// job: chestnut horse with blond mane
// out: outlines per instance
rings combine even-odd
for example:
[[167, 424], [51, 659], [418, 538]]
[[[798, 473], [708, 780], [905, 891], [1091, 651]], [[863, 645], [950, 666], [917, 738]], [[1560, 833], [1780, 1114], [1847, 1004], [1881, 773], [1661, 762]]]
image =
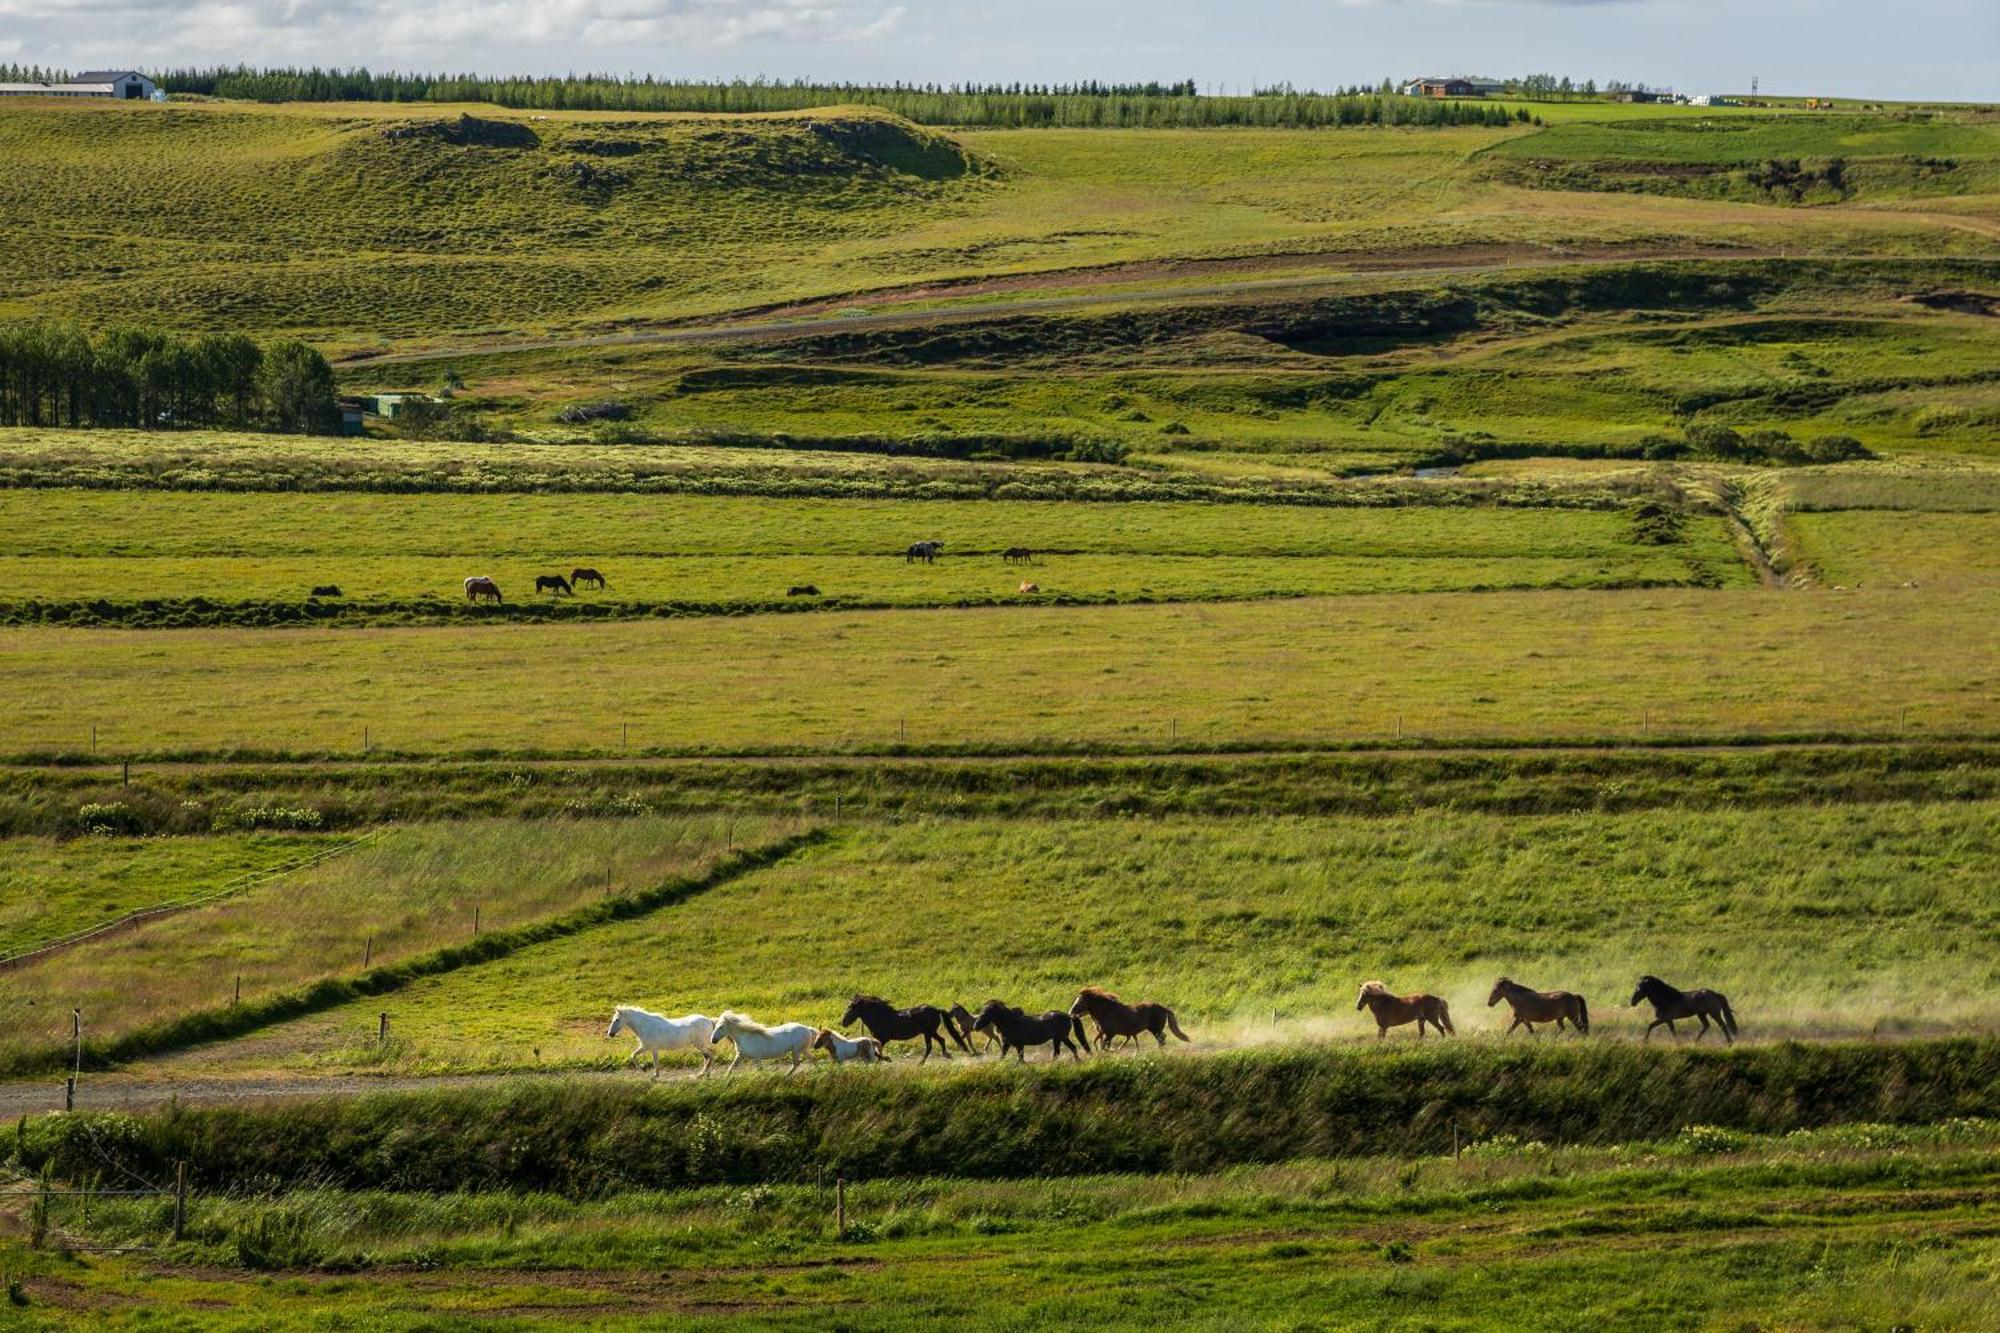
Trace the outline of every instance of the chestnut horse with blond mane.
[[1129, 1005], [1113, 993], [1098, 987], [1085, 987], [1077, 996], [1069, 1012], [1073, 1020], [1088, 1015], [1096, 1026], [1100, 1049], [1109, 1050], [1111, 1040], [1122, 1037], [1135, 1045], [1137, 1036], [1145, 1032], [1153, 1035], [1161, 1048], [1165, 1047], [1164, 1033], [1168, 1031], [1184, 1042], [1192, 1041], [1180, 1028], [1174, 1012], [1165, 1005], [1149, 1001]]
[[1368, 1008], [1378, 1024], [1378, 1040], [1385, 1037], [1389, 1028], [1416, 1021], [1420, 1040], [1424, 1036], [1426, 1025], [1435, 1027], [1441, 1035], [1455, 1035], [1446, 1000], [1441, 997], [1425, 993], [1396, 996], [1381, 981], [1368, 981], [1360, 989], [1356, 1009]]
[[1559, 1032], [1567, 1022], [1583, 1034], [1589, 1033], [1589, 1016], [1584, 996], [1564, 991], [1536, 991], [1502, 976], [1495, 984], [1488, 999], [1489, 1009], [1505, 998], [1515, 1017], [1507, 1030], [1510, 1034], [1516, 1027], [1525, 1026], [1532, 1035], [1536, 1024], [1554, 1022]]

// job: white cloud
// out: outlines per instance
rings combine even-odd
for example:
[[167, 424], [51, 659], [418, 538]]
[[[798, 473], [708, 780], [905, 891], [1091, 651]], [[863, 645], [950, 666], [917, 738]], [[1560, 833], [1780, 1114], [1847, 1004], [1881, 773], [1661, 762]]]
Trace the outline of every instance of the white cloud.
[[455, 69], [486, 65], [480, 54], [496, 48], [530, 51], [540, 48], [602, 51], [606, 66], [620, 69], [649, 50], [722, 51], [752, 43], [807, 44], [869, 40], [885, 36], [904, 19], [906, 7], [877, 0], [441, 0], [420, 5], [404, 0], [43, 0], [0, 0], [0, 21], [23, 52], [49, 51], [48, 64], [102, 58], [145, 64], [265, 62], [416, 64]]

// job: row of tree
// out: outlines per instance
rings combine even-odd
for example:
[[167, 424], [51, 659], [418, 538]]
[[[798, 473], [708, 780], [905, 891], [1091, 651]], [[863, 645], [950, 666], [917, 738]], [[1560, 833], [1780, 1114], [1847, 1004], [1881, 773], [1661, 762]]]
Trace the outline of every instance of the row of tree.
[[689, 82], [598, 75], [504, 78], [372, 72], [368, 70], [235, 68], [165, 70], [157, 79], [167, 91], [266, 101], [482, 102], [520, 109], [735, 113], [795, 110], [854, 103], [878, 106], [920, 124], [1005, 127], [1197, 128], [1240, 125], [1280, 128], [1313, 128], [1358, 125], [1505, 125], [1509, 111], [1495, 105], [1407, 98], [1382, 89], [1331, 94], [1284, 89], [1243, 96], [1201, 96], [1192, 80], [1173, 83], [1040, 85], [876, 85], [769, 81]]
[[0, 326], [0, 425], [90, 427], [219, 427], [333, 434], [340, 426], [335, 377], [323, 354], [305, 343], [287, 340], [264, 346], [239, 334], [204, 334], [187, 337], [133, 328], [109, 328], [94, 337], [75, 325], [44, 322]]

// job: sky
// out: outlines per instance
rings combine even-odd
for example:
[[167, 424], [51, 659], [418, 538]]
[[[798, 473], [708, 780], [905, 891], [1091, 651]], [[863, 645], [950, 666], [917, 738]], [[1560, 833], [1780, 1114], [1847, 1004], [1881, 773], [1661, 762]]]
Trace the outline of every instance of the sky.
[[1283, 82], [1316, 89], [1425, 74], [1519, 75], [1539, 72], [1711, 92], [1745, 91], [1754, 75], [1768, 94], [2000, 102], [2000, 0], [422, 0], [0, 0], [0, 60], [68, 68], [287, 63], [512, 74], [599, 71], [678, 77], [765, 77], [867, 82], [1196, 80], [1204, 89], [1230, 91]]

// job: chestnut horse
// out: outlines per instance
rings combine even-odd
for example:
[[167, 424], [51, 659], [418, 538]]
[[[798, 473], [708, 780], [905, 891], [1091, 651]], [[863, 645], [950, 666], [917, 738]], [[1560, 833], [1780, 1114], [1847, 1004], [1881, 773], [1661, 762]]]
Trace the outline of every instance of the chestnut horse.
[[1425, 993], [1417, 993], [1401, 996], [1394, 995], [1381, 981], [1368, 981], [1360, 988], [1356, 1009], [1368, 1008], [1378, 1024], [1378, 1040], [1384, 1037], [1390, 1027], [1417, 1022], [1419, 1039], [1424, 1037], [1426, 1025], [1435, 1027], [1441, 1035], [1455, 1035], [1446, 1002], [1442, 997]]
[[1664, 1023], [1676, 1035], [1675, 1021], [1692, 1017], [1700, 1020], [1701, 1028], [1694, 1039], [1698, 1040], [1708, 1032], [1711, 1017], [1724, 1036], [1726, 1043], [1732, 1044], [1738, 1029], [1733, 1012], [1726, 997], [1720, 993], [1709, 989], [1682, 991], [1654, 976], [1648, 974], [1640, 980], [1631, 1000], [1633, 1006], [1648, 1000], [1654, 1006], [1656, 1018], [1647, 1026], [1644, 1039], [1649, 1039], [1653, 1028]]
[[464, 591], [468, 601], [476, 601], [483, 598], [498, 603], [504, 601], [498, 584], [491, 578], [483, 576], [474, 576], [464, 579]]
[[1150, 1033], [1162, 1049], [1165, 1045], [1164, 1032], [1168, 1031], [1184, 1042], [1192, 1041], [1180, 1028], [1173, 1010], [1162, 1004], [1148, 1001], [1132, 1005], [1124, 1002], [1115, 994], [1098, 987], [1085, 987], [1077, 996], [1069, 1012], [1072, 1018], [1089, 1017], [1095, 1025], [1100, 1048], [1110, 1050], [1112, 1041], [1121, 1037], [1134, 1044], [1139, 1033]]
[[587, 584], [603, 590], [607, 586], [605, 580], [599, 571], [593, 568], [583, 567], [576, 567], [570, 575], [570, 583], [575, 587], [580, 587]]
[[1532, 1035], [1536, 1023], [1554, 1022], [1559, 1032], [1567, 1022], [1586, 1035], [1590, 1029], [1587, 1004], [1581, 995], [1563, 991], [1536, 991], [1502, 976], [1496, 983], [1489, 996], [1489, 1009], [1505, 998], [1515, 1017], [1507, 1030], [1510, 1034], [1516, 1027], [1525, 1026]]

